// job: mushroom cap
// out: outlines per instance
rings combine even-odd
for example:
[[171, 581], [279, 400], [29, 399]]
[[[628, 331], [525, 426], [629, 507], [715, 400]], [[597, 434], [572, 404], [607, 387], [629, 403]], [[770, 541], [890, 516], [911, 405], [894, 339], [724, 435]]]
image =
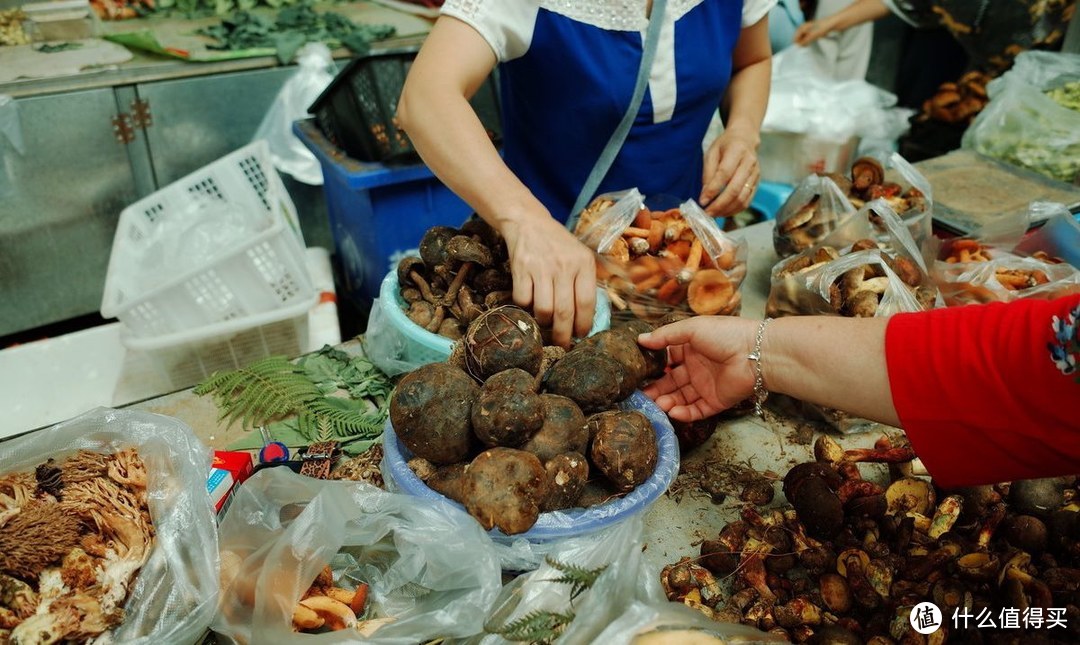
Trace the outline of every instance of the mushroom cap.
[[734, 285], [725, 272], [715, 269], [707, 269], [696, 272], [688, 287], [687, 301], [692, 311], [700, 315], [712, 315], [722, 311], [734, 295], [735, 289]]

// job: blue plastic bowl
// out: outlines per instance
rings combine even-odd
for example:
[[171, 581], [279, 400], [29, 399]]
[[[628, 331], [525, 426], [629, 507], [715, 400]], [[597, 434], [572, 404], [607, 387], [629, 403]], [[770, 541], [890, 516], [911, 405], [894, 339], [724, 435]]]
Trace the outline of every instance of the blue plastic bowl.
[[[640, 391], [636, 391], [618, 406], [621, 410], [639, 410], [650, 420], [656, 433], [658, 452], [658, 460], [654, 471], [648, 479], [628, 494], [588, 508], [579, 508], [541, 513], [533, 527], [524, 533], [508, 536], [493, 528], [489, 533], [496, 541], [507, 543], [523, 537], [534, 544], [587, 534], [602, 529], [649, 508], [671, 485], [679, 471], [680, 457], [677, 439], [668, 417], [655, 403]], [[425, 485], [406, 464], [413, 455], [400, 441], [388, 419], [383, 436], [384, 459], [383, 475], [392, 487], [412, 496], [433, 500], [447, 500], [444, 496]]]
[[[404, 311], [408, 308], [407, 303], [402, 299], [397, 279], [396, 271], [390, 271], [382, 281], [379, 297], [380, 305], [390, 325], [401, 339], [399, 360], [418, 365], [444, 361], [450, 356], [454, 341], [445, 337], [428, 331], [410, 320]], [[592, 329], [590, 335], [608, 329], [610, 325], [610, 303], [605, 289], [598, 289]]]

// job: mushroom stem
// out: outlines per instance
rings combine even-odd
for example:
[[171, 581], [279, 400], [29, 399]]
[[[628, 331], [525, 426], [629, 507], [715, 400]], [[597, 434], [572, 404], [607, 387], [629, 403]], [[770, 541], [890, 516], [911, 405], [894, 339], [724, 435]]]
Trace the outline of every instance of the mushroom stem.
[[445, 317], [446, 311], [446, 307], [440, 304], [436, 307], [434, 315], [430, 323], [426, 326], [427, 331], [435, 333], [438, 331]]
[[424, 300], [432, 304], [438, 304], [436, 296], [434, 295], [428, 282], [416, 271], [411, 271], [409, 275], [410, 278], [418, 288]]
[[458, 293], [464, 283], [474, 264], [471, 262], [466, 262], [462, 264], [448, 288], [443, 300], [443, 304], [447, 304], [455, 302]]
[[876, 449], [850, 449], [844, 451], [844, 460], [852, 462], [881, 463], [890, 463], [909, 462], [915, 458], [915, 452], [909, 448], [903, 447], [895, 447], [882, 450]]

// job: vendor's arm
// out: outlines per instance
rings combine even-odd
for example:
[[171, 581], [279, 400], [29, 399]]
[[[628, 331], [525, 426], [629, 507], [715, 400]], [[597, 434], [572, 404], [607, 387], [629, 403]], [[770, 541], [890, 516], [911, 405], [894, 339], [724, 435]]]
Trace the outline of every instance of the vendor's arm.
[[702, 180], [703, 186], [699, 202], [707, 212], [715, 217], [725, 217], [746, 209], [749, 205], [760, 178], [757, 150], [760, 142], [760, 131], [768, 100], [771, 76], [771, 49], [768, 33], [768, 16], [743, 29], [734, 49], [732, 60], [732, 76], [725, 99], [727, 110], [723, 131], [711, 145], [705, 155]]
[[[858, 319], [808, 316], [777, 319], [767, 325], [762, 344], [762, 368], [767, 389], [820, 405], [840, 409], [864, 418], [903, 428], [929, 471], [942, 486], [969, 485], [1080, 472], [1080, 380], [1079, 294], [1051, 301], [1023, 300], [1008, 304], [956, 307], [883, 318]], [[692, 420], [710, 416], [748, 398], [753, 393], [754, 363], [746, 358], [753, 349], [759, 321], [730, 317], [694, 318], [640, 337], [641, 345], [652, 348], [668, 346], [673, 368], [645, 391], [676, 420]]]
[[399, 102], [397, 116], [419, 154], [440, 180], [470, 205], [505, 237], [511, 257], [515, 304], [531, 307], [540, 325], [553, 324], [553, 341], [567, 345], [572, 335], [585, 336], [592, 324], [596, 292], [594, 255], [558, 222], [503, 162], [468, 100], [492, 71], [498, 59], [488, 42], [471, 26], [451, 16], [441, 16], [427, 37], [410, 71]]
[[794, 37], [795, 44], [805, 46], [834, 32], [846, 30], [851, 27], [883, 18], [890, 14], [890, 9], [883, 0], [855, 0], [850, 5], [836, 13], [818, 20], [808, 20], [797, 28]]

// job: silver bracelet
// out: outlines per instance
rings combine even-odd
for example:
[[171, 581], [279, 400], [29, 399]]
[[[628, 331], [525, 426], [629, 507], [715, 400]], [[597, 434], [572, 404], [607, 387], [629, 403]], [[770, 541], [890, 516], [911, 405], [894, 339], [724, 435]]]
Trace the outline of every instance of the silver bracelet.
[[769, 393], [765, 386], [761, 363], [761, 350], [764, 334], [766, 327], [772, 320], [772, 318], [765, 318], [758, 326], [756, 335], [754, 348], [747, 358], [755, 363], [755, 379], [752, 397], [751, 396], [754, 406], [754, 411], [757, 416], [763, 419], [765, 418], [763, 405], [768, 397]]

